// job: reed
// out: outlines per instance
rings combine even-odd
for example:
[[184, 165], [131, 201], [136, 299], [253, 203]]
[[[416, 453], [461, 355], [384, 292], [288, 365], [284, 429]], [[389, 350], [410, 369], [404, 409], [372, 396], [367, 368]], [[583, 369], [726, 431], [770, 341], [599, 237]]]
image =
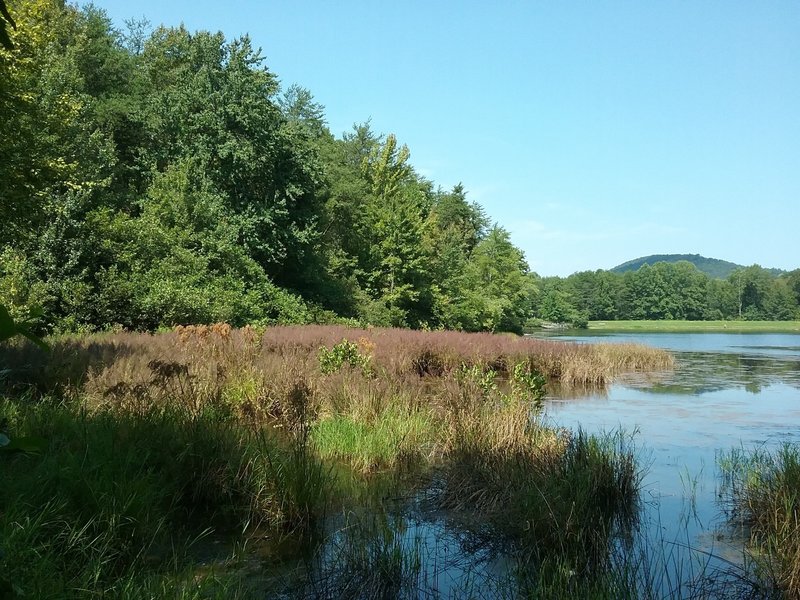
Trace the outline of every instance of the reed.
[[[1, 347], [0, 421], [5, 419], [10, 437], [36, 435], [50, 441], [42, 455], [2, 456], [2, 576], [30, 597], [77, 597], [83, 593], [138, 598], [133, 581], [141, 582], [140, 590], [162, 590], [165, 597], [194, 597], [194, 589], [241, 598], [247, 593], [231, 574], [196, 573], [190, 586], [184, 577], [195, 566], [191, 541], [206, 531], [310, 540], [324, 530], [337, 483], [332, 473], [343, 464], [361, 476], [413, 469], [441, 479], [440, 507], [471, 513], [489, 525], [493, 536], [539, 565], [548, 553], [581, 572], [601, 562], [616, 522], [635, 499], [636, 471], [627, 449], [595, 438], [541, 427], [536, 418], [547, 380], [563, 384], [602, 385], [621, 372], [669, 366], [668, 354], [635, 347], [609, 349], [487, 334], [312, 326], [234, 329], [222, 324], [181, 328], [158, 335], [123, 333], [54, 339], [49, 357], [24, 342]], [[414, 579], [413, 563], [397, 562], [396, 542], [370, 545], [370, 554], [348, 556], [354, 573], [370, 574], [388, 556], [400, 570], [377, 581], [364, 579], [351, 589], [389, 590]]]
[[722, 494], [729, 520], [749, 532], [751, 553], [755, 566], [755, 574], [765, 584], [781, 592], [785, 598], [800, 598], [800, 447], [795, 444], [786, 444], [774, 451], [756, 449], [749, 451], [742, 449], [734, 450], [721, 456], [718, 461], [723, 475]]

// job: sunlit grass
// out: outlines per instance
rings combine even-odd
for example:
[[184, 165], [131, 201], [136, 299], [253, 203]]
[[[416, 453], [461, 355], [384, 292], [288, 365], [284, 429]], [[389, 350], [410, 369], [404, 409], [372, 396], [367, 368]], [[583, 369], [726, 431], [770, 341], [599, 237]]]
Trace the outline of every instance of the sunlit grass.
[[[606, 348], [483, 334], [348, 329], [341, 327], [281, 327], [260, 331], [221, 326], [184, 328], [158, 335], [128, 333], [55, 339], [50, 356], [22, 343], [0, 349], [6, 369], [1, 383], [8, 396], [0, 408], [11, 436], [36, 435], [49, 441], [42, 455], [2, 455], [0, 518], [2, 576], [21, 588], [28, 597], [54, 598], [104, 594], [109, 597], [178, 597], [245, 597], [235, 570], [198, 569], [192, 542], [211, 531], [242, 540], [253, 534], [310, 545], [322, 530], [334, 501], [347, 504], [333, 471], [346, 466], [365, 487], [376, 472], [396, 474], [414, 470], [416, 475], [445, 482], [440, 506], [469, 513], [489, 527], [492, 536], [522, 545], [512, 547], [539, 565], [544, 558], [580, 571], [590, 555], [598, 558], [607, 550], [614, 516], [626, 511], [635, 494], [627, 449], [607, 446], [602, 440], [543, 427], [536, 419], [548, 382], [602, 386], [618, 373], [670, 366], [670, 354], [637, 346]], [[392, 589], [418, 572], [397, 542], [387, 538], [373, 546], [374, 554], [347, 553], [355, 589]], [[377, 564], [386, 566], [386, 578], [367, 571]]]
[[774, 451], [737, 449], [723, 455], [718, 460], [724, 481], [722, 493], [730, 521], [744, 527], [750, 533], [750, 549], [757, 568], [757, 574], [767, 583], [782, 591], [786, 598], [800, 598], [800, 445], [787, 444]]
[[361, 422], [350, 416], [340, 415], [321, 420], [314, 425], [311, 436], [316, 451], [321, 458], [343, 460], [360, 472], [372, 472], [411, 463], [426, 463], [435, 452], [437, 443], [437, 426], [430, 415], [421, 411], [406, 411], [396, 408], [390, 408], [369, 422]]
[[605, 321], [589, 321], [589, 331], [627, 332], [631, 331], [654, 332], [718, 332], [722, 333], [757, 332], [795, 333], [800, 331], [800, 321], [720, 321], [654, 320], [609, 320]]

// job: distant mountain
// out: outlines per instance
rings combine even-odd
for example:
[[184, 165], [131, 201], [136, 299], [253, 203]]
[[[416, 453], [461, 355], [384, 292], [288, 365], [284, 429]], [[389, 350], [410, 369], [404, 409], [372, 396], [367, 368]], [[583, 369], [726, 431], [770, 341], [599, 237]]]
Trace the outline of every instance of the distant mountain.
[[[722, 279], [726, 278], [735, 270], [744, 267], [742, 265], [718, 259], [704, 257], [696, 254], [669, 254], [665, 255], [652, 255], [635, 259], [621, 264], [609, 270], [618, 273], [623, 273], [629, 271], [635, 271], [645, 264], [653, 265], [659, 262], [666, 262], [673, 263], [681, 261], [687, 261], [693, 264], [701, 271], [713, 278], [718, 278]], [[784, 272], [779, 269], [767, 269], [776, 276]]]

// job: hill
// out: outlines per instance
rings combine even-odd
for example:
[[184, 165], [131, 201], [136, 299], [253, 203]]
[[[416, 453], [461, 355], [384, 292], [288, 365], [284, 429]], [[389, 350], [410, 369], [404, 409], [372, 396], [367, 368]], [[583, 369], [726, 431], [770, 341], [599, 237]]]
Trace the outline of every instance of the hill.
[[[612, 272], [621, 273], [637, 270], [645, 264], [653, 265], [659, 262], [666, 262], [673, 263], [681, 261], [687, 261], [695, 265], [698, 269], [713, 278], [718, 278], [722, 279], [726, 278], [735, 270], [744, 267], [742, 265], [718, 259], [705, 257], [695, 254], [667, 254], [665, 255], [652, 255], [635, 259], [621, 264], [611, 269]], [[784, 272], [779, 269], [767, 269], [775, 275]]]

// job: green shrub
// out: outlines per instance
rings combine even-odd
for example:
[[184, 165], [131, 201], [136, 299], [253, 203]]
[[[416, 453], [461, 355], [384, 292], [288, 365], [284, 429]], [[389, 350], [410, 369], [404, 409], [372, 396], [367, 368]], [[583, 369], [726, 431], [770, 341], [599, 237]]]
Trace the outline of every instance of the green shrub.
[[371, 372], [371, 355], [361, 354], [358, 344], [344, 339], [329, 349], [324, 346], [320, 347], [318, 356], [321, 370], [323, 374], [330, 374], [336, 372], [346, 364], [353, 368], [361, 369], [366, 376]]

